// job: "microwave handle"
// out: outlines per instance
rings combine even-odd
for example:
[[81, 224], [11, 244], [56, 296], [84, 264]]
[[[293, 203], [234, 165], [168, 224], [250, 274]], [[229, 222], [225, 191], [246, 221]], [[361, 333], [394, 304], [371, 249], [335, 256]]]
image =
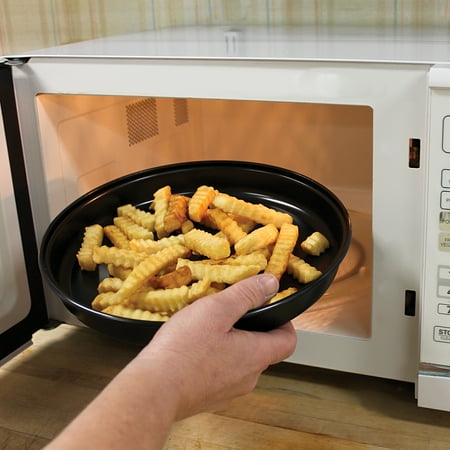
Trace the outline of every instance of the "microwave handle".
[[[0, 363], [30, 342], [33, 333], [44, 326], [48, 321], [43, 284], [38, 263], [38, 249], [34, 225], [24, 160], [21, 136], [16, 103], [11, 65], [1, 61], [0, 66], [0, 100], [1, 120], [4, 130], [8, 160], [16, 211], [7, 211], [12, 214], [16, 213], [19, 226], [19, 233], [22, 249], [23, 262], [28, 284], [30, 306], [28, 312], [22, 319], [18, 319], [17, 323], [9, 323], [0, 329]], [[18, 301], [26, 300], [18, 297]], [[3, 319], [0, 315], [0, 325]], [[2, 169], [7, 171], [7, 167]]]

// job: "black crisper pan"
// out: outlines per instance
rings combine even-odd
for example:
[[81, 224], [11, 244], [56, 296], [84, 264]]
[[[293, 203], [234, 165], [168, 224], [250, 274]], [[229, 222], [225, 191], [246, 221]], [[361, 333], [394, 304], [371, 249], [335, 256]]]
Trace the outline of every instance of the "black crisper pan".
[[[98, 269], [94, 272], [83, 272], [79, 269], [76, 255], [81, 243], [85, 227], [97, 223], [104, 225], [112, 224], [118, 206], [129, 203], [147, 209], [155, 191], [165, 185], [170, 185], [173, 193], [191, 195], [197, 187], [204, 184], [253, 203], [260, 203], [292, 215], [300, 230], [300, 241], [314, 231], [320, 231], [329, 239], [331, 246], [325, 253], [317, 257], [305, 256], [298, 245], [294, 252], [322, 271], [323, 275], [307, 285], [296, 284], [299, 289], [297, 293], [275, 303], [250, 311], [237, 322], [236, 326], [241, 329], [263, 331], [272, 329], [292, 319], [304, 311], [319, 299], [333, 281], [339, 265], [347, 252], [351, 239], [351, 226], [347, 211], [338, 198], [325, 187], [311, 179], [289, 170], [261, 164], [235, 161], [200, 161], [162, 166], [138, 172], [107, 183], [82, 196], [63, 210], [50, 224], [42, 240], [40, 252], [40, 267], [44, 278], [69, 310], [82, 322], [91, 327], [121, 340], [141, 344], [147, 343], [163, 323], [115, 317], [92, 309], [90, 305], [97, 292], [97, 286], [104, 273]], [[281, 281], [281, 287], [295, 284], [291, 276], [285, 275]]]

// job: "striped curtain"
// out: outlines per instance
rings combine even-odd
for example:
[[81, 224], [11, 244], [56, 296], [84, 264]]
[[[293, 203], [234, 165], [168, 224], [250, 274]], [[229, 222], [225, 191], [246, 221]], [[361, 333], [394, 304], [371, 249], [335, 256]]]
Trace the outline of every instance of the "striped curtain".
[[174, 26], [207, 25], [239, 25], [252, 24], [275, 25], [342, 25], [400, 27], [407, 26], [449, 28], [449, 18], [450, 0], [0, 0], [0, 54], [7, 54], [101, 37]]

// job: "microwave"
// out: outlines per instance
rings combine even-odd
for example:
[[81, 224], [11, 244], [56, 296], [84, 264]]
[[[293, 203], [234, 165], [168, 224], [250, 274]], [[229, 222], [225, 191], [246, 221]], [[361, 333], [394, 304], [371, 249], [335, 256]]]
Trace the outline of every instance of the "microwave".
[[38, 262], [40, 241], [53, 218], [79, 196], [111, 180], [147, 168], [188, 161], [229, 160], [258, 162], [289, 169], [315, 179], [336, 194], [348, 210], [352, 224], [352, 242], [331, 286], [313, 306], [293, 320], [300, 342], [289, 362], [415, 383], [418, 406], [450, 411], [450, 40], [444, 32], [430, 31], [272, 27], [184, 27], [131, 34], [66, 45], [1, 58], [0, 98], [3, 126], [0, 132], [1, 164], [1, 244], [0, 359], [6, 360], [32, 342], [33, 332], [54, 323], [83, 324], [67, 310], [42, 279]]

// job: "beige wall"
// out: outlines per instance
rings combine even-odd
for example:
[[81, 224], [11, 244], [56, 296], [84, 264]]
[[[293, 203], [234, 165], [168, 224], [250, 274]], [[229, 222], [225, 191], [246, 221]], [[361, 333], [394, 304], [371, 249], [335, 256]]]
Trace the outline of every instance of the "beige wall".
[[341, 25], [422, 26], [449, 27], [450, 0], [0, 0], [0, 54], [7, 54], [110, 35], [160, 28], [168, 26], [226, 24], [290, 24]]

